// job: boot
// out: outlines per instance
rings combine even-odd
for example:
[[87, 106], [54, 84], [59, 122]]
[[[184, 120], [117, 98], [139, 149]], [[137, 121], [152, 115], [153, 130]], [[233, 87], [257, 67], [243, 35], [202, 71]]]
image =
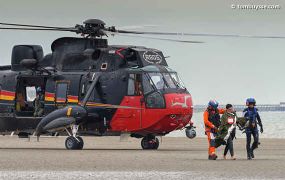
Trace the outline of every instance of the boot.
[[252, 149], [250, 153], [252, 159], [253, 158], [254, 159], [255, 158], [254, 153], [254, 151]]
[[252, 152], [248, 152], [247, 154], [247, 158], [248, 160], [252, 160], [251, 153]]
[[216, 160], [218, 156], [215, 154], [211, 154], [213, 155], [209, 155], [208, 159], [211, 160]]

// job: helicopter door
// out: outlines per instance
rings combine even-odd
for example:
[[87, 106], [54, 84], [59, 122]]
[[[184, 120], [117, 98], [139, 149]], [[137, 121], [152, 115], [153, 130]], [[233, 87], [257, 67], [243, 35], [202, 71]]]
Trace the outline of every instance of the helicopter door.
[[141, 79], [141, 74], [131, 74], [129, 75], [128, 84], [127, 95], [124, 97], [120, 105], [123, 106], [130, 107], [132, 108], [119, 108], [116, 113], [111, 123], [111, 126], [114, 131], [134, 131], [140, 129], [142, 126], [142, 110], [143, 102], [142, 104], [143, 95]]
[[[43, 77], [28, 76], [26, 77], [19, 77], [18, 80], [17, 84], [15, 102], [16, 116], [25, 117], [39, 117], [43, 115], [43, 107], [37, 109], [42, 112], [35, 114], [36, 109], [35, 108], [35, 100], [38, 94], [41, 99], [42, 102], [44, 97], [43, 95], [45, 92], [46, 79]], [[38, 92], [36, 91], [38, 88]]]

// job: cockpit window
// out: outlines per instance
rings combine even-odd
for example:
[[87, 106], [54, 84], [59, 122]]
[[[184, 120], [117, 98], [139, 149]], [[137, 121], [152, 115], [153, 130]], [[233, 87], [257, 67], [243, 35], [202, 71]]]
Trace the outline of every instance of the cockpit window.
[[177, 88], [177, 85], [175, 83], [175, 81], [174, 81], [169, 73], [163, 73], [164, 78], [167, 83], [168, 87], [171, 88]]
[[131, 73], [129, 74], [128, 85], [128, 96], [136, 96], [147, 95], [152, 93], [158, 90], [158, 91], [165, 92], [171, 92], [174, 90], [186, 90], [184, 85], [177, 74], [178, 73], [171, 71], [173, 72], [162, 72], [164, 73], [158, 72], [150, 72], [136, 73]]
[[185, 89], [185, 86], [183, 82], [177, 73], [170, 73], [171, 76], [174, 82], [179, 88], [184, 89]]
[[146, 73], [144, 74], [143, 75], [143, 86], [144, 94], [147, 94], [153, 91], [154, 91], [154, 86], [153, 81], [149, 79]]
[[161, 90], [167, 88], [167, 85], [165, 80], [164, 79], [163, 75], [160, 73], [149, 73], [149, 75], [152, 81], [158, 90]]
[[149, 76], [151, 80], [155, 86], [158, 90], [173, 89], [184, 89], [185, 87], [180, 79], [177, 74], [178, 73], [148, 73]]

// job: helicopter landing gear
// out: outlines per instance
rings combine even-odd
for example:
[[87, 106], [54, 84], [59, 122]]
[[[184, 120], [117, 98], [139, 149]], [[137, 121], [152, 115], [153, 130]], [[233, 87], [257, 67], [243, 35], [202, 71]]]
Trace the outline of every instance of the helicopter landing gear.
[[141, 145], [142, 149], [146, 150], [150, 150], [150, 149], [154, 150], [158, 149], [159, 145], [159, 139], [154, 136], [146, 136], [148, 137], [144, 137], [141, 141]]
[[78, 130], [78, 125], [74, 125], [71, 127], [72, 131], [72, 136], [66, 128], [66, 130], [69, 136], [69, 137], [66, 138], [65, 145], [66, 149], [71, 150], [79, 150], [83, 149], [84, 143], [83, 139], [79, 136], [76, 135]]
[[78, 137], [69, 136], [69, 138], [68, 136], [65, 142], [66, 149], [71, 150], [81, 150], [83, 147], [84, 143], [81, 137], [78, 136]]

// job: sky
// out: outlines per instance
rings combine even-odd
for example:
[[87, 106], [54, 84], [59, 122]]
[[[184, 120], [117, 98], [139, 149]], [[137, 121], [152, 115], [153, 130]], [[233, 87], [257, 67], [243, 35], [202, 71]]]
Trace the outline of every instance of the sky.
[[[107, 26], [125, 27], [134, 26], [145, 26], [136, 30], [154, 31], [227, 34], [285, 36], [285, 0], [178, 0], [174, 1], [166, 0], [77, 0], [51, 0], [47, 1], [37, 0], [27, 0], [23, 1], [15, 0], [0, 0], [0, 22], [46, 25], [53, 26], [72, 26], [82, 23], [85, 19], [95, 18], [104, 20]], [[237, 38], [173, 36], [167, 38], [203, 41], [203, 44], [189, 44], [130, 37], [115, 36], [109, 38], [109, 44], [134, 45], [140, 45], [161, 50], [165, 56], [170, 56], [167, 60], [170, 67], [178, 72], [192, 95], [194, 104], [205, 104], [211, 99], [216, 99], [222, 104], [230, 103], [237, 104], [244, 104], [247, 97], [255, 97], [258, 104], [276, 104], [285, 100], [285, 85], [284, 81], [285, 73], [285, 39], [255, 39]], [[77, 36], [73, 33], [59, 32], [27, 32], [0, 30], [0, 65], [10, 64], [12, 46], [19, 44], [38, 44], [42, 45], [46, 54], [50, 52], [50, 44], [56, 39], [63, 36]], [[248, 5], [246, 4], [261, 5], [279, 5], [281, 9], [254, 10], [232, 9], [232, 5]]]

